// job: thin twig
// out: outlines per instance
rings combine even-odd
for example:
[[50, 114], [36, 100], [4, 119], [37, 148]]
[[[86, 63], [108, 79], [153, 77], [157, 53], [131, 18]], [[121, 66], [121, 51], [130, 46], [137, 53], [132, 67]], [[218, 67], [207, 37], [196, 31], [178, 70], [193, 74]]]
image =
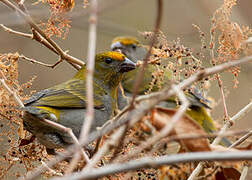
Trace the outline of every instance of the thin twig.
[[119, 143], [115, 145], [113, 154], [112, 155], [112, 159], [111, 157], [110, 162], [112, 162], [117, 158], [119, 154], [122, 150], [124, 146], [123, 146], [125, 138], [126, 138], [126, 134], [129, 127], [129, 123], [127, 123], [122, 127], [124, 127], [122, 134], [119, 138], [118, 141]]
[[81, 66], [85, 64], [80, 60], [77, 58], [70, 55], [69, 55], [59, 47], [59, 45], [46, 35], [38, 26], [33, 20], [31, 17], [22, 10], [14, 5], [14, 4], [7, 0], [0, 0], [0, 2], [4, 3], [7, 6], [13, 10], [18, 12], [26, 21], [29, 25], [37, 31], [44, 39], [49, 42], [51, 46], [55, 49], [62, 59], [64, 59], [72, 63], [73, 63], [77, 64]]
[[59, 54], [52, 45], [45, 40], [46, 39], [42, 37], [37, 31], [32, 28], [31, 30], [32, 32], [32, 39], [35, 40], [40, 43], [53, 52], [58, 55], [59, 55]]
[[23, 55], [19, 55], [19, 59], [20, 58], [34, 64], [38, 64], [43, 66], [52, 68], [52, 67], [56, 65], [54, 64], [47, 64], [36, 60], [32, 58], [29, 58]]
[[249, 138], [252, 134], [252, 130], [250, 131], [246, 134], [233, 143], [231, 146], [228, 147], [231, 148], [235, 147], [239, 145]]
[[[190, 140], [194, 139], [205, 138], [213, 138], [219, 136], [220, 136], [220, 133], [218, 132], [213, 132], [215, 133], [207, 134], [200, 135], [198, 134], [183, 134], [171, 136], [166, 139], [166, 142], [181, 140], [185, 140], [190, 139]], [[235, 132], [231, 131], [232, 132], [226, 132], [222, 134], [221, 134], [222, 139], [224, 137], [225, 137], [237, 135], [246, 133], [246, 135], [250, 132], [252, 131], [247, 132], [249, 131], [239, 131]]]
[[104, 154], [108, 152], [111, 148], [112, 147], [118, 144], [120, 142], [118, 141], [123, 134], [126, 127], [124, 126], [123, 126], [121, 127], [117, 130], [115, 131], [113, 135], [111, 135], [109, 139], [107, 141], [94, 156], [88, 165], [81, 171], [86, 172], [87, 172], [94, 167], [97, 162], [101, 159]]
[[248, 39], [243, 42], [245, 43], [252, 43], [252, 37], [249, 37]]
[[171, 118], [170, 123], [167, 123], [163, 129], [157, 134], [150, 138], [144, 142], [136, 149], [132, 151], [128, 154], [123, 157], [119, 157], [120, 161], [125, 161], [123, 160], [129, 159], [133, 157], [152, 145], [157, 142], [162, 138], [167, 136], [172, 130], [175, 125], [181, 118], [190, 104], [189, 103], [182, 90], [177, 88], [178, 87], [174, 85], [173, 84], [171, 88], [173, 89], [180, 100], [182, 104], [181, 105], [175, 115]]
[[[88, 136], [92, 122], [94, 119], [94, 114], [93, 87], [93, 74], [95, 62], [95, 58], [96, 40], [96, 36], [97, 16], [97, 9], [98, 7], [97, 0], [92, 0], [90, 3], [90, 10], [91, 8], [89, 23], [90, 23], [89, 28], [89, 32], [88, 53], [88, 60], [86, 68], [86, 87], [87, 91], [86, 95], [87, 99], [87, 107], [83, 121], [83, 123], [79, 139], [80, 141], [81, 142], [86, 140]], [[77, 163], [79, 159], [79, 153], [76, 153], [70, 164], [69, 168], [67, 170], [68, 173], [72, 171]]]
[[5, 81], [6, 79], [2, 71], [0, 71], [2, 78], [1, 80], [0, 78], [0, 84], [2, 84], [2, 86], [6, 89], [10, 96], [11, 97], [15, 98], [14, 99], [20, 107], [24, 107], [24, 105], [22, 101], [21, 101], [19, 97], [14, 90], [13, 92], [6, 83]]
[[[221, 134], [225, 132], [226, 132], [226, 130], [230, 128], [232, 125], [233, 124], [237, 121], [245, 116], [252, 108], [252, 102], [251, 102], [248, 104], [235, 115], [221, 128], [220, 133]], [[213, 142], [212, 144], [215, 145], [219, 144], [221, 140], [220, 136], [219, 138], [218, 136]]]
[[[7, 32], [21, 36], [35, 40], [40, 43], [46, 47], [50, 50], [58, 55], [60, 55], [59, 54], [44, 38], [36, 31], [32, 28], [32, 34], [25, 33], [13, 30], [13, 29], [7, 27], [2, 24], [0, 24], [0, 28], [1, 27]], [[27, 58], [23, 58], [33, 63], [35, 63], [48, 67], [53, 68], [63, 60], [61, 58], [61, 61], [57, 61], [56, 63], [52, 65], [43, 63], [41, 63], [38, 61]], [[75, 69], [79, 70], [80, 69], [78, 65], [70, 62], [67, 63], [71, 64]]]
[[[87, 145], [105, 134], [126, 123], [133, 117], [140, 120], [145, 114], [157, 104], [162, 101], [175, 94], [173, 89], [166, 88], [162, 90], [162, 91], [140, 96], [136, 98], [137, 107], [133, 109], [128, 106], [123, 109], [121, 113], [117, 114], [115, 118], [104, 125], [102, 129], [91, 133], [86, 141], [81, 142], [79, 143], [83, 146]], [[203, 78], [225, 70], [232, 67], [246, 63], [252, 61], [252, 56], [248, 56], [241, 59], [233, 61], [229, 61], [220, 65], [202, 70], [199, 71], [187, 79], [181, 82], [177, 85], [179, 89], [183, 89], [189, 86], [193, 83]], [[75, 152], [76, 147], [70, 146], [61, 156], [57, 156], [48, 162], [47, 165], [50, 167], [70, 156], [71, 154]], [[33, 179], [39, 176], [42, 172], [46, 170], [44, 167], [40, 166], [27, 175], [25, 179], [29, 180]], [[130, 115], [125, 117], [127, 111]], [[19, 179], [24, 179], [22, 177]]]
[[[226, 121], [226, 122], [223, 127], [222, 127], [220, 131], [220, 135], [226, 132], [227, 129], [231, 127], [232, 124], [236, 121], [240, 119], [249, 112], [252, 108], [252, 102], [251, 102], [247, 105], [240, 111], [235, 115], [228, 121]], [[192, 180], [196, 179], [196, 178], [202, 170], [203, 168], [204, 162], [200, 162], [189, 177], [188, 180]], [[213, 140], [212, 145], [216, 145], [219, 144], [222, 138], [219, 136], [217, 137], [216, 137], [214, 141]]]
[[151, 52], [152, 48], [156, 42], [157, 38], [157, 35], [160, 29], [161, 22], [163, 9], [163, 1], [161, 0], [157, 0], [157, 16], [155, 22], [154, 30], [153, 31], [153, 35], [151, 39], [150, 46], [149, 44], [149, 49], [144, 59], [143, 60], [143, 64], [140, 68], [138, 73], [137, 74], [135, 82], [134, 83], [132, 96], [131, 105], [132, 107], [134, 103], [134, 101], [138, 93], [139, 86], [140, 86], [143, 79], [145, 69], [148, 63], [149, 57], [151, 56]]
[[228, 114], [226, 102], [225, 97], [223, 86], [223, 84], [219, 74], [216, 74], [217, 78], [217, 80], [220, 91], [222, 101], [224, 110], [224, 121], [228, 121], [229, 120], [229, 116]]
[[242, 170], [241, 176], [240, 176], [239, 180], [246, 180], [246, 178], [248, 171], [249, 167], [248, 164], [244, 164], [244, 166]]
[[135, 170], [142, 168], [157, 168], [164, 165], [168, 165], [180, 163], [196, 162], [203, 161], [216, 161], [239, 160], [252, 160], [252, 151], [243, 151], [233, 152], [229, 151], [231, 152], [203, 152], [185, 153], [181, 154], [169, 155], [158, 157], [147, 157], [123, 163], [118, 163], [107, 165], [103, 167], [92, 169], [88, 172], [83, 172], [71, 174], [71, 176], [66, 176], [59, 178], [53, 178], [53, 180], [64, 180], [69, 179], [69, 178], [73, 180], [86, 179], [95, 179], [109, 175], [117, 173], [130, 171]]
[[2, 24], [0, 24], [0, 28], [1, 26], [4, 30], [5, 31], [9, 33], [10, 33], [21, 36], [28, 38], [32, 38], [33, 37], [32, 34], [25, 33], [13, 30], [7, 27]]
[[[212, 24], [210, 30], [210, 53], [211, 59], [210, 63], [214, 66], [216, 65], [215, 54], [214, 52], [215, 48], [215, 33], [216, 35], [215, 29], [215, 25], [216, 27], [215, 21], [212, 21]], [[223, 85], [219, 74], [217, 72], [216, 76], [219, 88], [220, 88], [220, 92], [223, 105], [224, 111], [224, 120], [229, 120], [229, 116], [228, 114], [227, 107], [225, 99], [225, 93], [224, 95]], [[216, 12], [215, 12], [213, 17], [214, 17]]]
[[62, 176], [64, 175], [61, 173], [59, 173], [52, 169], [48, 167], [44, 161], [41, 161], [41, 163], [46, 169], [47, 167], [48, 172], [49, 170], [51, 174], [52, 172], [53, 175]]

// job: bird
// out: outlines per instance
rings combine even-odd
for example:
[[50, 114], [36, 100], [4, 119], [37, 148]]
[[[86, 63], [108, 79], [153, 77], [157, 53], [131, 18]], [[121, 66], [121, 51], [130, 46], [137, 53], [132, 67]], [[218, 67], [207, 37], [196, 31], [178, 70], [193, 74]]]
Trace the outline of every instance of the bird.
[[[198, 123], [203, 129], [207, 133], [213, 133], [217, 131], [217, 129], [212, 119], [208, 114], [207, 109], [211, 109], [208, 103], [210, 101], [203, 97], [198, 89], [194, 88], [189, 88], [184, 91], [186, 96], [190, 103], [190, 107], [187, 109], [185, 114]], [[117, 51], [121, 52], [126, 56], [136, 63], [143, 60], [148, 50], [148, 46], [143, 45], [137, 38], [130, 36], [118, 36], [113, 39], [110, 48], [113, 51]], [[135, 78], [138, 72], [139, 67], [132, 71], [125, 74], [121, 82], [123, 89], [124, 90], [118, 89], [118, 107], [121, 109], [127, 105], [127, 99], [124, 98], [124, 93], [126, 97], [130, 97], [133, 89]], [[138, 94], [142, 95], [146, 93], [149, 89], [149, 85], [152, 79], [152, 73], [156, 71], [155, 65], [148, 64], [145, 69], [143, 81], [139, 87]], [[177, 108], [179, 104], [176, 97], [173, 96], [165, 101], [160, 103], [160, 106], [168, 108]], [[173, 72], [167, 69], [163, 69], [164, 74], [163, 75], [162, 86], [171, 84], [173, 82], [172, 80]], [[232, 144], [224, 137], [221, 142], [221, 145], [228, 146]], [[151, 91], [153, 92], [157, 91], [159, 88], [155, 84]]]
[[[76, 137], [79, 137], [82, 126], [85, 116], [87, 99], [86, 96], [86, 82], [87, 70], [84, 64], [79, 71], [70, 79], [67, 81], [36, 93], [24, 102], [25, 108], [23, 119], [24, 128], [33, 134], [39, 141], [42, 144], [46, 147], [48, 154], [55, 154], [55, 149], [60, 148], [65, 148], [73, 143], [73, 139], [66, 133], [40, 120], [42, 118], [52, 121], [71, 129]], [[95, 64], [93, 76], [94, 108], [94, 119], [91, 127], [91, 131], [97, 130], [95, 128], [101, 126], [113, 116], [117, 107], [117, 88], [122, 78], [124, 73], [135, 69], [136, 64], [129, 59], [124, 55], [122, 53], [110, 51], [99, 53], [95, 55]]]

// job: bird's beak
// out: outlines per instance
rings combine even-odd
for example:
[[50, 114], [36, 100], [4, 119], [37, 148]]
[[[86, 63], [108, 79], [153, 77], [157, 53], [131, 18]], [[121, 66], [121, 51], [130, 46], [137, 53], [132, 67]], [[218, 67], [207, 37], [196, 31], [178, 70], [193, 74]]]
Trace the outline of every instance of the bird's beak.
[[120, 72], [122, 72], [122, 73], [130, 71], [135, 69], [136, 68], [136, 64], [127, 58], [125, 57], [124, 61], [121, 63], [120, 68]]
[[118, 42], [113, 43], [111, 46], [111, 50], [114, 51], [120, 49], [122, 49], [122, 44], [121, 43], [117, 41]]

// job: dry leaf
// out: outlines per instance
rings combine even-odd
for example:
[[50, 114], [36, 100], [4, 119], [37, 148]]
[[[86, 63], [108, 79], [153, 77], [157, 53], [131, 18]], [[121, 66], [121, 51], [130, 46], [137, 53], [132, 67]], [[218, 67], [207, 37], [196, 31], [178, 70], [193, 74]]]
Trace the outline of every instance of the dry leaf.
[[241, 147], [237, 147], [236, 149], [241, 150], [252, 150], [252, 143], [251, 143], [246, 146]]
[[17, 128], [17, 133], [20, 139], [21, 137], [21, 139], [25, 138], [25, 133], [23, 125], [23, 123], [20, 123], [18, 129]]
[[[184, 114], [183, 117], [175, 124], [174, 129], [171, 133], [171, 134], [180, 136], [178, 135], [183, 135], [188, 134], [188, 136], [192, 135], [193, 136], [197, 135], [201, 136], [206, 134], [202, 128], [193, 120]], [[174, 116], [177, 111], [173, 109], [157, 108], [152, 111], [151, 120], [152, 125], [159, 130], [163, 128], [166, 124], [170, 123], [171, 118]], [[204, 138], [200, 138], [194, 139], [196, 138], [192, 139], [181, 139], [180, 141], [181, 145], [184, 145], [187, 149], [188, 150], [193, 152], [196, 151], [211, 151], [210, 145], [208, 139]]]
[[239, 171], [234, 168], [221, 168], [221, 171], [218, 171], [215, 175], [215, 179], [218, 180], [239, 180], [240, 176], [241, 175]]

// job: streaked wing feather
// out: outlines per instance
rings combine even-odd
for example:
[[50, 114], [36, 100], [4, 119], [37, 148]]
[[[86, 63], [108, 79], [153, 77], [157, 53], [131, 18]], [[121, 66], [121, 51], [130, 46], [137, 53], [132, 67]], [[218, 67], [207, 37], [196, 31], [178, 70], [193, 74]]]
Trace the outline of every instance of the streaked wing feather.
[[[85, 108], [86, 106], [86, 92], [85, 85], [84, 81], [77, 79], [72, 79], [64, 83], [60, 84], [48, 89], [44, 90], [41, 91], [32, 96], [29, 100], [25, 101], [26, 105], [47, 106], [63, 108], [70, 108], [68, 107], [75, 108]], [[99, 102], [95, 101], [93, 105], [97, 108], [103, 107], [103, 105], [100, 100]]]

